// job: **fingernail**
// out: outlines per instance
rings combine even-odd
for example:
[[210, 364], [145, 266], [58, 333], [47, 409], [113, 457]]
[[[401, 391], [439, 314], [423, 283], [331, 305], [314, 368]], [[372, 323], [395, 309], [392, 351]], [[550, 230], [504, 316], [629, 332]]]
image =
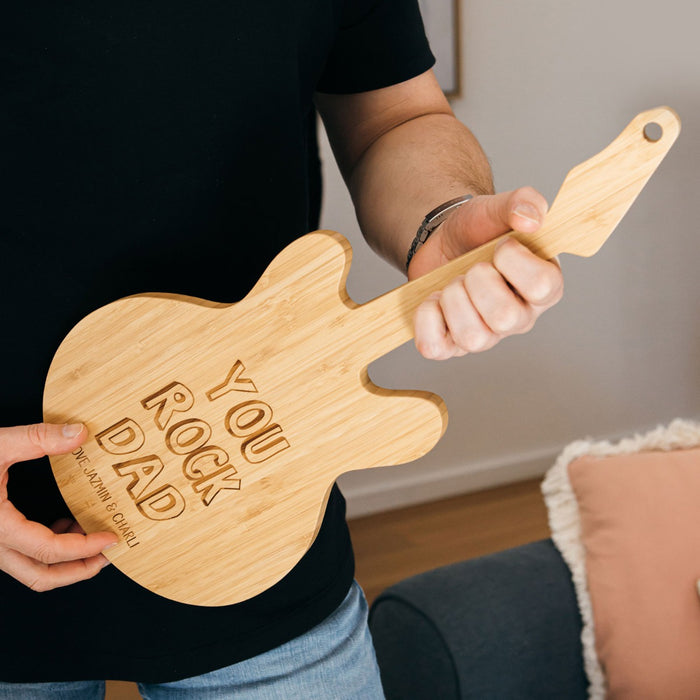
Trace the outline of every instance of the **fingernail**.
[[541, 219], [539, 211], [532, 205], [528, 203], [519, 203], [513, 211], [513, 213], [525, 219], [534, 223], [539, 224]]
[[117, 546], [117, 544], [119, 543], [115, 542], [107, 545], [103, 548], [102, 553], [106, 552], [112, 549]]
[[79, 424], [67, 424], [63, 426], [62, 431], [63, 436], [67, 439], [71, 439], [74, 438], [80, 434], [83, 428], [83, 425], [78, 423]]

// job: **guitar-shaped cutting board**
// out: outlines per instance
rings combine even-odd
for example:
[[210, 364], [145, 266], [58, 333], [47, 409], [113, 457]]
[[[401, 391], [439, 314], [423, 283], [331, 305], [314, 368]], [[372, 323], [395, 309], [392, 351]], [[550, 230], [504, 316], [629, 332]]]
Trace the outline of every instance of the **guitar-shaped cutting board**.
[[[491, 259], [495, 240], [366, 304], [357, 305], [344, 289], [352, 254], [347, 240], [334, 232], [314, 232], [283, 249], [245, 299], [230, 305], [164, 294], [146, 294], [124, 298], [95, 311], [80, 322], [59, 346], [48, 375], [44, 396], [45, 421], [86, 423], [90, 438], [74, 453], [50, 458], [54, 474], [66, 502], [85, 531], [112, 530], [120, 535], [120, 543], [106, 554], [116, 567], [144, 587], [179, 602], [212, 606], [237, 603], [274, 585], [297, 563], [315, 539], [334, 480], [345, 471], [404, 463], [422, 456], [434, 446], [446, 429], [447, 411], [440, 397], [424, 392], [383, 390], [369, 382], [367, 364], [412, 338], [414, 309], [430, 294], [479, 261]], [[589, 257], [599, 249], [637, 196], [680, 132], [679, 120], [672, 110], [660, 107], [638, 115], [610, 146], [569, 173], [539, 233], [532, 235], [509, 233], [545, 259], [566, 252]], [[654, 124], [661, 134], [650, 135], [647, 126]]]

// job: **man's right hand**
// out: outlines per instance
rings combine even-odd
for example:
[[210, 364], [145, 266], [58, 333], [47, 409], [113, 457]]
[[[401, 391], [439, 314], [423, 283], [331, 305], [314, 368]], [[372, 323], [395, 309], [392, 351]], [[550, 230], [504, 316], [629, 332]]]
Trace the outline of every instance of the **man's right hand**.
[[87, 431], [83, 425], [41, 424], [0, 428], [0, 569], [35, 591], [45, 591], [93, 577], [109, 562], [100, 552], [118, 541], [116, 533], [102, 532], [85, 535], [76, 521], [66, 519], [58, 521], [50, 528], [25, 518], [7, 498], [8, 469], [14, 463], [56, 454], [64, 454], [74, 450], [83, 443], [87, 436]]

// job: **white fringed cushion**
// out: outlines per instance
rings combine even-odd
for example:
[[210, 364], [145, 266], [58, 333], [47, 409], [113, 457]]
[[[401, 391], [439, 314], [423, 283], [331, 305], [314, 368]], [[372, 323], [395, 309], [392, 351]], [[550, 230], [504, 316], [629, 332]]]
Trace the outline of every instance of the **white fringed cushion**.
[[700, 424], [679, 420], [666, 427], [617, 443], [580, 441], [567, 446], [541, 485], [548, 511], [552, 538], [571, 570], [584, 625], [582, 636], [585, 669], [590, 682], [589, 697], [644, 700], [661, 699], [685, 700], [700, 698], [700, 601], [696, 587], [700, 574]]

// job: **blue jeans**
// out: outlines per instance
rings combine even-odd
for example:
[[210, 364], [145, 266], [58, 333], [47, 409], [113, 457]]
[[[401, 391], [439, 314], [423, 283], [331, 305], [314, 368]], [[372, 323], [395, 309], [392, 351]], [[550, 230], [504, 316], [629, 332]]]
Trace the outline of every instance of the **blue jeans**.
[[[209, 673], [175, 682], [155, 684], [137, 683], [144, 700], [224, 700], [230, 698], [240, 700], [378, 700], [384, 698], [374, 651], [367, 623], [367, 604], [359, 585], [354, 582], [345, 600], [331, 616], [304, 635], [264, 654]], [[105, 681], [67, 682], [19, 684], [0, 682], [0, 697], [16, 700], [102, 700], [105, 692]]]

